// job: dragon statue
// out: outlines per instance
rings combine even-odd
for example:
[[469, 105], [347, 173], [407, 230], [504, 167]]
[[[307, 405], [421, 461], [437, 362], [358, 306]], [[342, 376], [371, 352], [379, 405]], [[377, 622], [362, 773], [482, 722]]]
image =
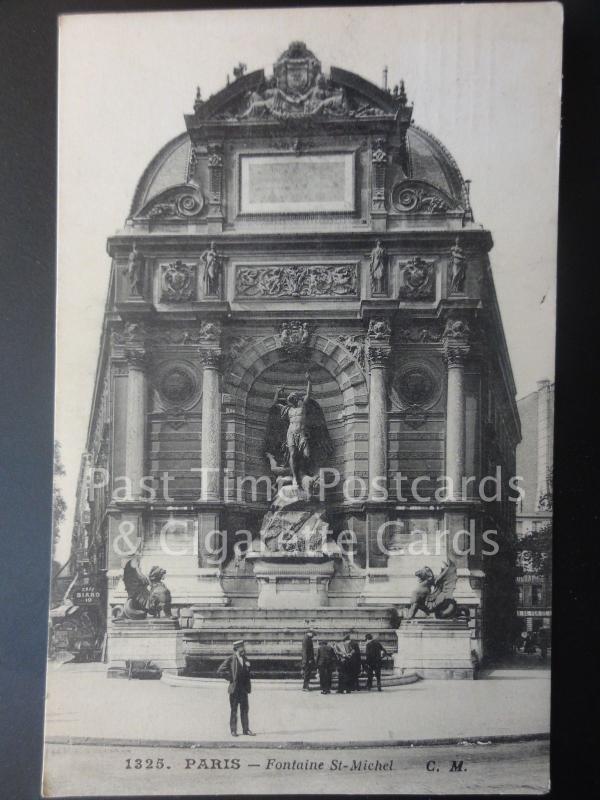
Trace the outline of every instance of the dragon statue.
[[147, 576], [140, 570], [138, 557], [133, 557], [127, 561], [124, 567], [123, 578], [128, 597], [125, 605], [116, 611], [115, 618], [137, 620], [145, 619], [149, 615], [153, 617], [171, 617], [171, 593], [162, 580], [166, 574], [166, 570], [158, 566], [153, 566]]
[[457, 581], [457, 571], [456, 564], [451, 560], [444, 564], [440, 574], [436, 577], [430, 567], [426, 566], [418, 570], [415, 574], [419, 582], [411, 597], [411, 604], [405, 619], [410, 620], [414, 619], [418, 611], [423, 611], [428, 617], [431, 613], [438, 619], [449, 619], [459, 617], [469, 617], [469, 609], [463, 606], [459, 606], [453, 596]]

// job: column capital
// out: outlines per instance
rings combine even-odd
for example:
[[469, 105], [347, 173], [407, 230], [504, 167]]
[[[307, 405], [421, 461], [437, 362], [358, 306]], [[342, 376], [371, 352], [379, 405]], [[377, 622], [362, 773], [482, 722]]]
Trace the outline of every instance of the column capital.
[[201, 348], [198, 352], [200, 361], [203, 367], [218, 370], [222, 369], [223, 361], [223, 352], [218, 348]]
[[148, 354], [145, 348], [141, 346], [134, 346], [125, 348], [124, 353], [125, 358], [129, 367], [140, 370], [145, 370], [148, 364]]
[[459, 367], [463, 365], [470, 352], [470, 341], [471, 331], [467, 321], [460, 318], [451, 318], [446, 321], [446, 325], [442, 336], [443, 356], [448, 368]]
[[367, 351], [367, 357], [370, 368], [385, 368], [388, 362], [391, 352], [389, 345], [373, 345], [369, 344]]
[[391, 348], [390, 344], [391, 336], [391, 326], [388, 318], [372, 318], [369, 322], [366, 344], [368, 345], [366, 349], [368, 362], [371, 368], [385, 367], [391, 353]]

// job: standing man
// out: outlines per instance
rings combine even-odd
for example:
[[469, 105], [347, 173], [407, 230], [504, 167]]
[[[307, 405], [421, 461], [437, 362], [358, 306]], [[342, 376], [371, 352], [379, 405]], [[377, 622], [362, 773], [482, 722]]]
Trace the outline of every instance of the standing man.
[[372, 634], [368, 633], [365, 638], [366, 640], [366, 647], [365, 651], [366, 659], [367, 681], [367, 689], [370, 690], [373, 684], [373, 675], [375, 674], [377, 682], [377, 687], [378, 691], [382, 691], [381, 684], [381, 667], [383, 654], [388, 657], [389, 654], [378, 640], [373, 638]]
[[347, 634], [340, 643], [336, 643], [335, 648], [335, 652], [338, 669], [338, 686], [337, 693], [350, 693], [352, 689], [351, 681], [350, 662], [351, 658], [350, 641], [350, 636]]
[[331, 689], [332, 677], [336, 662], [336, 658], [334, 650], [325, 639], [320, 639], [316, 660], [316, 664], [319, 674], [321, 694], [331, 694]]
[[315, 667], [315, 659], [313, 639], [313, 631], [310, 630], [305, 633], [302, 644], [302, 663], [303, 685], [303, 691], [310, 691], [309, 685], [311, 677]]
[[360, 687], [359, 680], [362, 669], [362, 661], [359, 643], [353, 637], [349, 637], [348, 641], [348, 645], [350, 653], [349, 670], [349, 676], [351, 688], [355, 691], [359, 691]]
[[251, 692], [251, 666], [245, 652], [245, 645], [243, 639], [233, 642], [233, 654], [224, 661], [220, 666], [217, 674], [229, 681], [228, 689], [230, 704], [230, 728], [232, 736], [238, 736], [237, 729], [237, 709], [239, 705], [243, 735], [255, 736], [249, 728], [249, 707], [248, 696]]

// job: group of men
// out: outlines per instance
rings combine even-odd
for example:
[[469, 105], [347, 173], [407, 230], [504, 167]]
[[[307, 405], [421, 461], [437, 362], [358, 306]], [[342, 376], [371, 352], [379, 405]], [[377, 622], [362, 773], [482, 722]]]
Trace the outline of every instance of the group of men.
[[[318, 649], [315, 656], [314, 631], [307, 631], [303, 639], [302, 654], [303, 689], [308, 691], [311, 678], [316, 669], [319, 674], [321, 694], [331, 694], [333, 673], [337, 670], [338, 676], [338, 684], [337, 693], [349, 693], [360, 689], [359, 680], [363, 666], [360, 645], [350, 634], [345, 635], [342, 641], [332, 645], [325, 639], [318, 639]], [[246, 654], [244, 640], [238, 640], [233, 643], [233, 653], [219, 666], [217, 674], [228, 681], [228, 691], [230, 706], [230, 729], [232, 737], [237, 735], [238, 708], [241, 721], [243, 735], [254, 736], [249, 726], [249, 695], [251, 691], [251, 664]], [[389, 655], [381, 643], [369, 633], [365, 637], [365, 669], [367, 677], [367, 689], [372, 689], [374, 676], [381, 692], [381, 669], [383, 657]]]
[[[333, 674], [337, 669], [338, 677], [337, 693], [342, 694], [360, 690], [359, 679], [363, 669], [363, 662], [359, 642], [347, 633], [341, 642], [331, 644], [325, 639], [318, 639], [318, 649], [315, 657], [314, 638], [314, 631], [307, 631], [303, 639], [302, 650], [303, 691], [309, 691], [311, 676], [318, 670], [321, 694], [331, 694]], [[390, 655], [378, 640], [369, 633], [365, 635], [365, 658], [364, 665], [367, 678], [366, 689], [370, 690], [373, 686], [373, 679], [375, 676], [378, 691], [382, 691], [381, 682], [381, 670], [383, 657]]]

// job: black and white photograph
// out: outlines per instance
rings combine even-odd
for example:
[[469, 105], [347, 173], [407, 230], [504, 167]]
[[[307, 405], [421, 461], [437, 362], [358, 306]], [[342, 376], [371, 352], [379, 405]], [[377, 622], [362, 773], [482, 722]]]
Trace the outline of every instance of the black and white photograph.
[[45, 797], [333, 794], [546, 794], [550, 787], [550, 728], [556, 277], [563, 9], [557, 2], [69, 13], [59, 17], [56, 365], [52, 550], [42, 792]]

